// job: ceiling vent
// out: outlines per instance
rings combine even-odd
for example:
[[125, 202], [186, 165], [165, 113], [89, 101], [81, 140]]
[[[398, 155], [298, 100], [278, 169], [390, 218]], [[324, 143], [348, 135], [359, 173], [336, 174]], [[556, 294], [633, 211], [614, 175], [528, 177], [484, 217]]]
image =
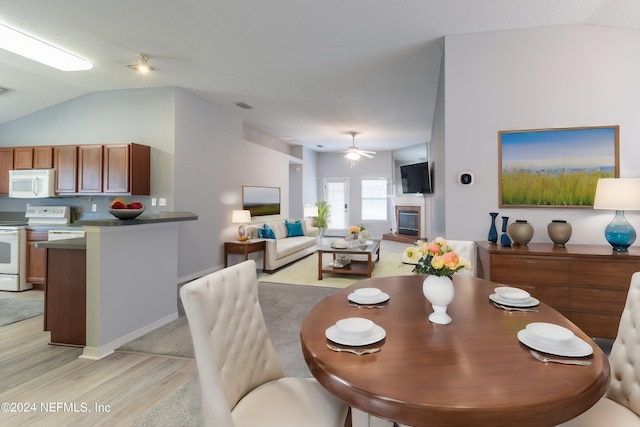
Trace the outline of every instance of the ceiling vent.
[[251, 109], [253, 108], [249, 105], [243, 102], [236, 102], [235, 105], [243, 109]]
[[10, 91], [11, 90], [5, 87], [0, 86], [0, 95], [2, 95]]

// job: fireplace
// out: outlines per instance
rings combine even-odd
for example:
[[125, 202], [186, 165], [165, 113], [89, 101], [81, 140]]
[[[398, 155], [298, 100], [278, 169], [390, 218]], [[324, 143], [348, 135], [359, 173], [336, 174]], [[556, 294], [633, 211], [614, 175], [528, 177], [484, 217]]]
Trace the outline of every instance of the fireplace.
[[417, 237], [420, 236], [420, 212], [419, 207], [416, 209], [398, 209], [396, 217], [398, 225], [397, 230], [398, 234]]
[[395, 233], [388, 233], [383, 235], [383, 239], [407, 243], [413, 243], [417, 240], [421, 239], [425, 239], [423, 230], [424, 218], [422, 218], [422, 207], [413, 205], [395, 205], [395, 217], [397, 226]]

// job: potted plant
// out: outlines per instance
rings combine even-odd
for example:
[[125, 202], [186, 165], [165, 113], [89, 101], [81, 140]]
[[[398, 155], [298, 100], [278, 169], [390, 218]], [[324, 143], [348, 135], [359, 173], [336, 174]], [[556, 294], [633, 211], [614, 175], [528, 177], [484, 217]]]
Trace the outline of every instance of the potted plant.
[[318, 209], [318, 215], [315, 220], [315, 224], [319, 229], [320, 236], [322, 235], [328, 226], [329, 210], [330, 206], [327, 201], [322, 200], [315, 203]]

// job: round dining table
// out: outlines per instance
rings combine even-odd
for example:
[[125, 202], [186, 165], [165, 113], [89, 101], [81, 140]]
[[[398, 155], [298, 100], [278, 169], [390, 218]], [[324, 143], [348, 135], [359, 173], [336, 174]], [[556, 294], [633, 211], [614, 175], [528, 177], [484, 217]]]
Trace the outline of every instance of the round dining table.
[[[454, 319], [447, 325], [433, 324], [427, 319], [433, 308], [423, 295], [422, 286], [425, 276], [410, 275], [369, 279], [358, 282], [319, 301], [307, 314], [300, 329], [302, 352], [312, 375], [331, 393], [352, 407], [373, 415], [402, 424], [419, 427], [436, 426], [553, 426], [573, 418], [585, 411], [601, 398], [606, 391], [610, 374], [607, 357], [592, 340], [564, 316], [543, 302], [537, 306], [538, 312], [507, 311], [495, 306], [489, 298], [498, 284], [468, 275], [453, 275], [455, 298], [446, 311]], [[528, 348], [518, 340], [517, 333], [533, 322], [553, 323], [569, 329], [593, 348], [593, 354], [579, 359], [592, 361], [590, 367], [541, 362], [533, 357]], [[387, 336], [381, 341], [364, 347], [379, 347], [381, 351], [363, 355], [334, 351], [326, 347], [329, 342], [324, 332], [339, 320], [351, 317], [363, 317], [371, 320], [385, 330]], [[349, 303], [348, 295], [356, 289], [366, 287], [378, 288], [390, 296], [389, 300], [375, 308], [359, 307]]]

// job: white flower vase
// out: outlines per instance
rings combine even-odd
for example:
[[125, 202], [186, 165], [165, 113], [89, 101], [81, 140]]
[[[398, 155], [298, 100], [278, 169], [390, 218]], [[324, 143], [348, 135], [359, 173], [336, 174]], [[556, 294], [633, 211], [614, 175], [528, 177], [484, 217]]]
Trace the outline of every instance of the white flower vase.
[[423, 293], [428, 301], [431, 302], [434, 311], [429, 315], [428, 319], [432, 322], [438, 324], [447, 324], [451, 323], [452, 319], [446, 312], [448, 305], [453, 301], [454, 295], [454, 289], [452, 279], [446, 276], [442, 276], [428, 275], [423, 282]]

